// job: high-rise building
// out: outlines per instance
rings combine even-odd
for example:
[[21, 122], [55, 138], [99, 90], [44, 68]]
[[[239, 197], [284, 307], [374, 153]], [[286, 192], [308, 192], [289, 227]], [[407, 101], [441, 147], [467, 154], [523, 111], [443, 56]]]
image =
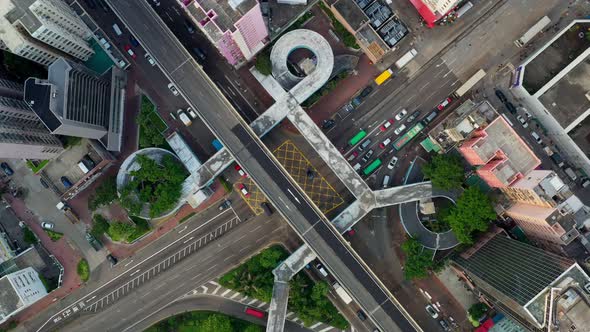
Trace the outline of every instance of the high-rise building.
[[55, 157], [60, 154], [63, 150], [62, 144], [54, 135], [50, 134], [48, 130], [35, 114], [22, 99], [22, 85], [17, 84], [9, 81], [0, 80], [0, 158], [29, 159], [50, 159]]
[[84, 61], [94, 54], [94, 50], [89, 45], [87, 41], [91, 36], [91, 32], [82, 20], [63, 0], [0, 0], [0, 47], [20, 56], [47, 66], [62, 56], [69, 55]]
[[25, 83], [25, 100], [50, 131], [54, 134], [98, 139], [109, 151], [120, 151], [123, 120], [124, 97], [126, 80], [125, 73], [117, 67], [113, 67], [101, 76], [81, 65], [60, 58], [48, 67], [48, 79], [29, 78]]
[[503, 117], [499, 116], [485, 127], [478, 129], [459, 147], [459, 151], [468, 162], [474, 166], [480, 166], [476, 172], [490, 187], [500, 188], [511, 186], [537, 167], [541, 163], [539, 159], [529, 147], [507, 122]]
[[11, 273], [0, 278], [0, 324], [6, 321], [12, 316], [47, 295], [47, 291], [37, 272], [32, 267], [30, 267]]
[[[590, 303], [584, 287], [590, 283], [590, 278], [578, 264], [574, 261], [507, 237], [500, 229], [487, 234], [472, 247], [453, 259], [451, 265], [460, 277], [480, 300], [484, 301], [516, 320], [533, 331], [545, 330], [549, 327], [556, 331], [590, 331]], [[555, 329], [555, 326], [568, 327], [563, 329]]]
[[183, 0], [186, 11], [193, 20], [195, 24], [207, 37], [231, 65], [239, 65], [251, 59], [270, 41], [267, 27], [263, 18], [259, 1], [253, 0]]

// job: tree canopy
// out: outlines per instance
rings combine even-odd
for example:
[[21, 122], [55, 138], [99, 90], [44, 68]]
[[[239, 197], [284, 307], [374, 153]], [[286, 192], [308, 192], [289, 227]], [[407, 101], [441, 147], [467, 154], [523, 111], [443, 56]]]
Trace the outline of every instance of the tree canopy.
[[234, 331], [232, 327], [232, 323], [229, 317], [224, 315], [218, 314], [212, 314], [209, 316], [198, 325], [196, 331], [199, 332], [230, 332]]
[[[182, 184], [186, 177], [187, 173], [183, 166], [173, 157], [169, 155], [165, 155], [159, 163], [144, 155], [138, 155], [137, 159], [140, 169], [130, 172], [132, 179], [121, 191], [121, 204], [125, 207], [133, 214], [139, 214], [143, 203], [148, 203], [150, 207], [150, 216], [155, 217], [173, 208], [177, 203], [181, 196]], [[137, 199], [132, 195], [137, 193]]]
[[479, 302], [474, 304], [468, 309], [469, 316], [475, 321], [479, 320], [481, 317], [485, 315], [488, 310], [488, 307], [483, 303]]
[[404, 277], [408, 280], [424, 278], [428, 276], [428, 272], [434, 265], [432, 251], [429, 250], [423, 247], [417, 239], [413, 238], [408, 238], [402, 245], [401, 247], [406, 256], [404, 267]]
[[482, 232], [487, 230], [489, 226], [489, 222], [496, 219], [496, 214], [488, 197], [477, 187], [468, 187], [458, 199], [455, 206], [451, 208], [450, 212], [446, 217], [446, 219], [457, 238], [462, 243], [469, 244], [473, 244], [473, 234], [476, 230]]
[[95, 211], [99, 206], [107, 205], [113, 202], [118, 199], [116, 184], [116, 180], [114, 176], [107, 176], [96, 189], [94, 193], [90, 198], [88, 202], [89, 209]]
[[464, 171], [459, 158], [453, 155], [443, 154], [436, 154], [430, 162], [423, 166], [422, 171], [425, 176], [432, 182], [433, 186], [444, 190], [448, 190], [461, 187], [461, 185], [464, 179]]

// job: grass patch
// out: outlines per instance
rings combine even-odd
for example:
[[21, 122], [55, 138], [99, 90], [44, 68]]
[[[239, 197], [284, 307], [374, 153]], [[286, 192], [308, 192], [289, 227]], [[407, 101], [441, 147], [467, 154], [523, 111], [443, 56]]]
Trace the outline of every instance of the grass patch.
[[356, 41], [355, 37], [339, 22], [331, 11], [323, 2], [324, 1], [319, 1], [318, 4], [331, 21], [333, 27], [337, 36], [341, 39], [345, 46], [358, 50], [360, 48]]
[[190, 213], [186, 216], [181, 219], [178, 223], [180, 224], [186, 221], [195, 215], [196, 215], [196, 212], [192, 212]]
[[149, 222], [145, 219], [139, 217], [133, 216], [130, 217], [135, 224], [135, 229], [134, 231], [127, 239], [128, 242], [132, 242], [136, 240], [150, 231], [151, 229]]
[[[245, 295], [270, 303], [274, 281], [272, 270], [282, 261], [288, 257], [286, 250], [279, 246], [274, 246], [264, 250], [241, 265], [221, 277], [219, 283], [223, 286], [237, 291]], [[290, 282], [289, 308], [296, 313], [307, 327], [319, 321], [326, 323], [343, 330], [350, 325], [329, 300], [326, 296], [329, 291], [329, 285], [323, 281], [315, 283], [304, 273], [300, 272]]]
[[23, 229], [23, 239], [27, 244], [31, 245], [36, 244], [38, 243], [38, 239], [32, 230], [27, 226], [26, 225]]
[[29, 167], [32, 171], [32, 172], [36, 174], [37, 173], [45, 167], [49, 162], [49, 160], [45, 160], [37, 161], [27, 160], [26, 163], [27, 167]]
[[63, 233], [58, 232], [46, 229], [44, 229], [45, 231], [48, 235], [50, 239], [54, 242], [58, 241], [59, 240], [63, 237]]
[[314, 104], [318, 101], [324, 96], [328, 94], [337, 87], [340, 82], [349, 76], [349, 73], [346, 71], [340, 73], [328, 81], [323, 87], [318, 90], [302, 103], [301, 106], [308, 108]]
[[224, 188], [224, 189], [226, 193], [230, 193], [233, 191], [233, 187], [231, 183], [226, 179], [225, 178], [225, 177], [221, 175], [218, 177], [220, 182]]
[[145, 332], [191, 331], [200, 332], [230, 332], [234, 331], [247, 332], [260, 332], [264, 331], [262, 327], [258, 325], [239, 319], [216, 312], [206, 311], [193, 311], [176, 315], [165, 319], [146, 329]]
[[80, 259], [80, 260], [77, 266], [77, 273], [82, 281], [85, 282], [89, 280], [90, 275], [90, 271], [88, 262], [84, 259]]

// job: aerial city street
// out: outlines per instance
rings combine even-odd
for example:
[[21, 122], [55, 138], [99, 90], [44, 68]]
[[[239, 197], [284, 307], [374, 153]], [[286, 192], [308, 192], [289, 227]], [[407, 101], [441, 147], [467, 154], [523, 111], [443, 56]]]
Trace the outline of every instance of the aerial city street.
[[590, 331], [590, 33], [590, 1], [575, 0], [0, 0], [0, 331], [65, 331], [330, 332], [465, 331], [488, 332]]

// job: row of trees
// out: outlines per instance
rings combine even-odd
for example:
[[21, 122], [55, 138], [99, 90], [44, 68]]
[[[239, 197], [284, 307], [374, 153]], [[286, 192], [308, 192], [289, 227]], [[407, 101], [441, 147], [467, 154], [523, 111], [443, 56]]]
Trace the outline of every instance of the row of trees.
[[[221, 277], [219, 283], [223, 286], [238, 291], [243, 294], [267, 302], [271, 301], [274, 279], [272, 271], [282, 261], [287, 258], [288, 254], [282, 247], [275, 246], [264, 250], [241, 265]], [[304, 322], [307, 326], [319, 321], [324, 322], [340, 329], [348, 328], [348, 323], [333, 305], [326, 296], [329, 291], [329, 285], [324, 282], [314, 283], [305, 273], [298, 273], [290, 282], [290, 289], [289, 306]]]

